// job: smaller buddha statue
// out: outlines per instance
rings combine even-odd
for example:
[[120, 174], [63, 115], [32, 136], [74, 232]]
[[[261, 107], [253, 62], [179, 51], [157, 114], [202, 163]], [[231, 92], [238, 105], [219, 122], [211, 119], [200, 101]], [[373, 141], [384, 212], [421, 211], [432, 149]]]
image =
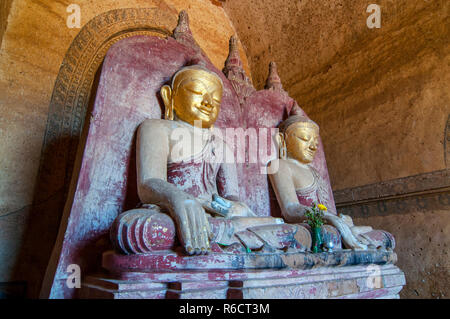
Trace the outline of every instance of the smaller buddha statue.
[[[276, 138], [280, 151], [280, 159], [277, 159], [278, 170], [269, 176], [284, 218], [288, 223], [297, 223], [304, 220], [304, 213], [314, 203], [321, 203], [329, 208], [324, 214], [325, 220], [338, 229], [346, 246], [353, 249], [365, 249], [378, 246], [369, 238], [365, 238], [363, 234], [371, 232], [373, 228], [365, 226], [355, 226], [350, 217], [341, 214], [337, 217], [334, 206], [331, 202], [332, 194], [330, 194], [328, 186], [322, 177], [312, 165], [319, 143], [319, 126], [314, 122], [301, 114], [300, 108], [296, 105], [292, 110], [288, 119], [281, 123], [279, 127], [279, 133]], [[273, 160], [268, 166], [274, 165]]]

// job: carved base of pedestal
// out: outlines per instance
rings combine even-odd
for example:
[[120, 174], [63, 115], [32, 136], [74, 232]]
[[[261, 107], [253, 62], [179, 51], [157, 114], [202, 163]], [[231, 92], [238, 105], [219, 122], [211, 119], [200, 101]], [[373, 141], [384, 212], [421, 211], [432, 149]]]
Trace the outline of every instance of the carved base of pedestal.
[[379, 264], [377, 265], [390, 264], [395, 264], [397, 260], [397, 256], [393, 251], [381, 250], [349, 250], [345, 249], [332, 252], [315, 253], [307, 252], [279, 252], [269, 253], [265, 252], [257, 253], [211, 253], [206, 255], [194, 256], [188, 256], [169, 251], [138, 255], [125, 255], [117, 253], [113, 251], [108, 251], [103, 254], [102, 267], [112, 273], [121, 274], [131, 272], [155, 272], [190, 270], [238, 270], [261, 269], [282, 269], [286, 268], [295, 269], [306, 269], [322, 267], [339, 267], [356, 265]]
[[120, 279], [101, 275], [87, 277], [83, 283], [80, 293], [80, 298], [147, 299], [175, 298], [186, 299], [250, 299], [254, 298], [267, 299], [312, 299], [335, 298], [359, 298], [363, 299], [384, 298], [399, 298], [399, 293], [405, 284], [405, 277], [403, 272], [397, 267], [393, 265], [368, 265], [364, 266], [327, 267], [305, 270], [292, 269], [276, 270], [271, 269], [222, 271], [189, 271], [150, 273], [127, 273]]

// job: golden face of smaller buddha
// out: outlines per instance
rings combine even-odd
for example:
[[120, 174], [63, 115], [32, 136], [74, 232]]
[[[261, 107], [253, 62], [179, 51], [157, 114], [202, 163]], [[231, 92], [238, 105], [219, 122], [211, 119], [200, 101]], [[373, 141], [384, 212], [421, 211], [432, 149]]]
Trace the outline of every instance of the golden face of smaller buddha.
[[285, 139], [287, 151], [289, 156], [297, 160], [302, 163], [307, 164], [312, 162], [318, 148], [319, 139], [318, 130], [314, 126], [310, 125], [292, 125], [285, 134]]
[[164, 86], [161, 91], [166, 108], [171, 108], [179, 119], [192, 125], [197, 121], [201, 121], [202, 128], [210, 128], [215, 122], [219, 114], [221, 101], [223, 90], [222, 84], [218, 77], [211, 73], [200, 69], [189, 69], [179, 74], [175, 79], [172, 88]]

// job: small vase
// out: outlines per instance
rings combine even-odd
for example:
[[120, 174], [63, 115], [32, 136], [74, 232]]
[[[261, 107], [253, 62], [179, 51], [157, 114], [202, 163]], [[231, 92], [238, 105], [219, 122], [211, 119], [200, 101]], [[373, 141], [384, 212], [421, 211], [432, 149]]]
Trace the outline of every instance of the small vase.
[[312, 227], [312, 247], [313, 253], [317, 253], [322, 252], [321, 247], [323, 242], [322, 241], [321, 227]]

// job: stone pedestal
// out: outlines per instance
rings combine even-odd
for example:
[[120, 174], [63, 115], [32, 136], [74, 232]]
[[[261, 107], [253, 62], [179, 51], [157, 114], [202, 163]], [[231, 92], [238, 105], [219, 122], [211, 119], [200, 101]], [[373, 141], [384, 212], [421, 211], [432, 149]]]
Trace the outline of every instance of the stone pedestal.
[[139, 299], [143, 298], [160, 299], [166, 298], [193, 299], [295, 299], [356, 298], [360, 299], [399, 298], [399, 293], [405, 284], [405, 275], [398, 267], [390, 264], [381, 266], [371, 264], [366, 266], [326, 267], [304, 270], [293, 269], [287, 270], [279, 269], [220, 271], [183, 271], [167, 273], [129, 273], [125, 276], [111, 276], [101, 275], [87, 277], [83, 283], [80, 293], [80, 298]]
[[134, 298], [180, 298], [193, 299], [197, 298], [242, 299], [258, 298], [283, 299], [348, 298], [397, 298], [405, 282], [405, 277], [402, 271], [392, 264], [396, 262], [396, 254], [390, 251], [362, 251], [343, 250], [330, 253], [315, 254], [307, 252], [284, 253], [216, 254], [192, 257], [179, 255], [175, 253], [164, 253], [140, 255], [121, 255], [111, 251], [104, 253], [102, 266], [108, 271], [102, 274], [85, 278], [79, 297], [84, 298], [112, 298], [117, 299]]

